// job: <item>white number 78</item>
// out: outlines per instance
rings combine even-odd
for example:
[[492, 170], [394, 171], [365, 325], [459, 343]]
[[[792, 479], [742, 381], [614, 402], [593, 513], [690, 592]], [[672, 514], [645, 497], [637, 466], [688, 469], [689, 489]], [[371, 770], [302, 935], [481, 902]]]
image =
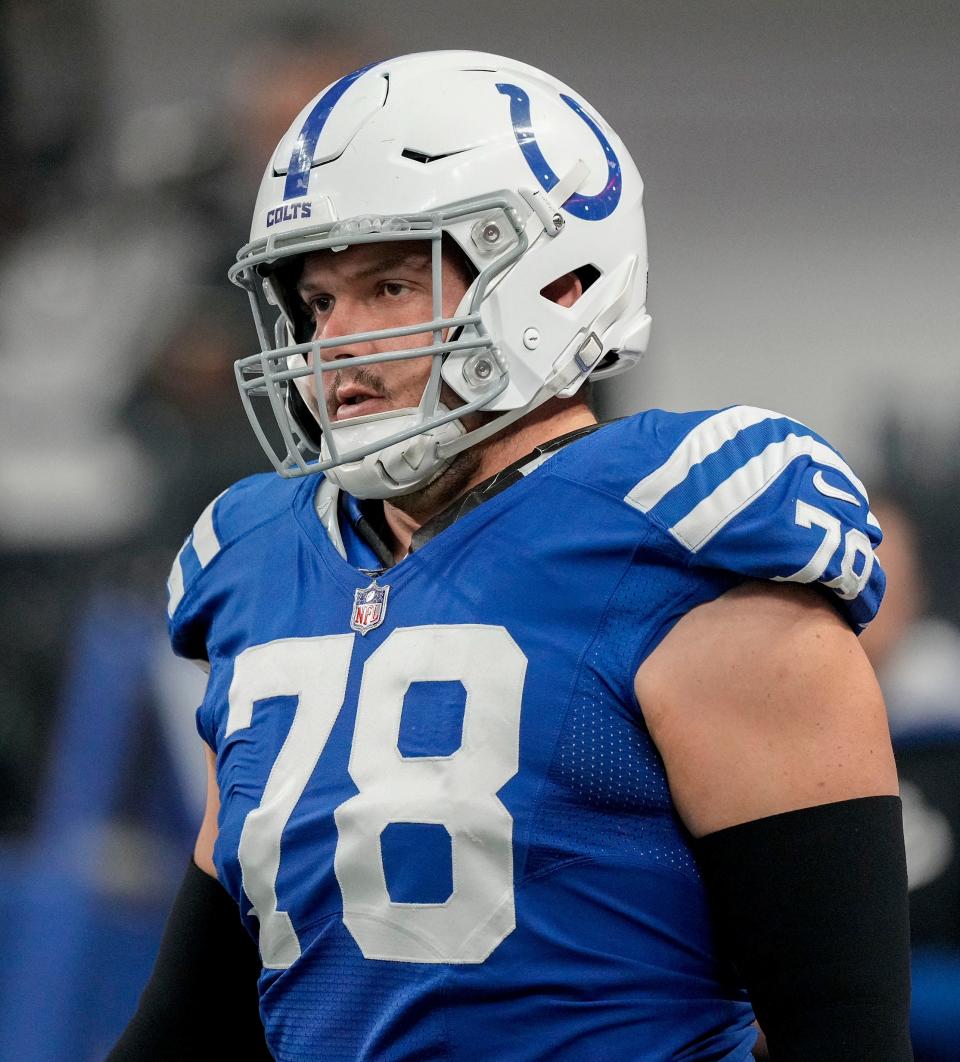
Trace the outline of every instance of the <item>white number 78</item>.
[[[408, 962], [481, 963], [515, 928], [511, 815], [495, 794], [518, 770], [520, 709], [527, 659], [503, 626], [455, 625], [396, 629], [365, 662], [348, 771], [359, 791], [334, 811], [338, 834], [334, 866], [342, 894], [344, 922], [366, 958]], [[265, 967], [285, 969], [300, 956], [300, 942], [287, 912], [280, 909], [276, 890], [283, 830], [305, 790], [343, 703], [354, 638], [353, 634], [282, 640], [251, 647], [238, 656], [230, 689], [226, 737], [252, 724], [254, 702], [276, 696], [297, 696], [298, 702], [291, 727], [271, 770], [259, 806], [247, 814], [238, 846], [244, 889], [260, 922], [260, 948]], [[392, 822], [441, 823], [452, 837], [453, 892], [445, 903], [414, 904], [392, 902], [387, 889], [380, 848], [380, 834]], [[404, 757], [397, 746], [405, 692], [412, 682], [457, 680], [466, 690], [462, 745], [448, 756]]]
[[[832, 580], [824, 580], [824, 585], [834, 589], [843, 600], [853, 600], [860, 594], [869, 580], [875, 559], [872, 545], [866, 534], [856, 528], [849, 528], [843, 536], [841, 521], [832, 515], [799, 499], [796, 504], [795, 523], [804, 528], [821, 527], [825, 535], [808, 564], [791, 575], [775, 577], [775, 581], [792, 581], [806, 583], [821, 580], [843, 539], [844, 547], [840, 575]], [[864, 557], [860, 572], [855, 571], [857, 555]]]

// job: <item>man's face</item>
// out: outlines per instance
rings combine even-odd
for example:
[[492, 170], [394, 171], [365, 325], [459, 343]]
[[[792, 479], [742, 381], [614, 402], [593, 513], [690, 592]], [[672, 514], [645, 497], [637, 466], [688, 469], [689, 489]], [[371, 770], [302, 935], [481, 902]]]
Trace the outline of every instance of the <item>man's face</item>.
[[[312, 339], [319, 341], [433, 320], [431, 248], [429, 241], [400, 241], [387, 243], [355, 245], [339, 252], [323, 251], [305, 256], [297, 291], [312, 327]], [[324, 362], [335, 361], [339, 367], [322, 375], [323, 395], [330, 420], [336, 421], [419, 405], [430, 372], [432, 359], [428, 357], [350, 368], [353, 357], [426, 346], [433, 342], [433, 334], [428, 332], [371, 342], [352, 343], [321, 352]], [[442, 265], [442, 310], [444, 317], [451, 317], [470, 283], [465, 265], [445, 250]], [[306, 380], [311, 399], [315, 399], [315, 376]]]

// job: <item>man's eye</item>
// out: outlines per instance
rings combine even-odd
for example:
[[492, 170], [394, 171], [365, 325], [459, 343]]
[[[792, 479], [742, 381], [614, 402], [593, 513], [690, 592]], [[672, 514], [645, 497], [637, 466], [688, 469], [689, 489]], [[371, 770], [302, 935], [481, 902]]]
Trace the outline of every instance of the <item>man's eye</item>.
[[408, 286], [402, 282], [392, 281], [387, 281], [382, 284], [382, 290], [384, 294], [392, 298], [398, 297], [404, 294], [410, 290]]
[[311, 297], [306, 309], [309, 314], [323, 314], [329, 312], [333, 304], [332, 296], [322, 295]]

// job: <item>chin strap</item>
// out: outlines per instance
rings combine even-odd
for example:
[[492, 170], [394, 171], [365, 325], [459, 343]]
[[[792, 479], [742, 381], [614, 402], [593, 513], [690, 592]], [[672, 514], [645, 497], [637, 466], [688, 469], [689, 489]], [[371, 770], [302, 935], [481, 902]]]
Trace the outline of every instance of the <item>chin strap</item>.
[[[456, 451], [446, 454], [444, 449], [465, 434], [459, 420], [451, 420], [422, 433], [373, 451], [357, 461], [340, 464], [328, 469], [324, 474], [333, 483], [358, 499], [387, 499], [405, 494], [428, 484], [444, 471]], [[345, 450], [358, 449], [374, 442], [377, 430], [390, 434], [417, 426], [420, 414], [414, 410], [387, 419], [354, 426], [348, 424], [335, 430], [348, 438]], [[326, 460], [330, 455], [325, 446], [321, 450], [321, 457]], [[442, 415], [450, 412], [440, 404], [437, 411]]]

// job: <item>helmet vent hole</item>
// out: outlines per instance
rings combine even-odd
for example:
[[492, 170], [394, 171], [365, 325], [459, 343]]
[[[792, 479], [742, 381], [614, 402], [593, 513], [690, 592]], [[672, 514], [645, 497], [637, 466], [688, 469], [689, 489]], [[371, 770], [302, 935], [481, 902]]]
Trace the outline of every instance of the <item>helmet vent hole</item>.
[[[586, 264], [562, 275], [543, 287], [540, 291], [540, 295], [549, 301], [559, 303], [568, 308], [576, 304], [583, 295], [602, 275], [599, 269], [591, 264]], [[573, 298], [570, 288], [572, 283], [569, 278], [573, 275], [580, 281], [580, 292]]]
[[580, 280], [582, 289], [584, 293], [600, 278], [601, 274], [600, 270], [595, 266], [591, 264], [586, 264], [574, 270], [573, 271]]
[[429, 154], [411, 149], [404, 149], [401, 153], [402, 157], [421, 164], [427, 164], [441, 160], [461, 153], [465, 149], [434, 155]]

